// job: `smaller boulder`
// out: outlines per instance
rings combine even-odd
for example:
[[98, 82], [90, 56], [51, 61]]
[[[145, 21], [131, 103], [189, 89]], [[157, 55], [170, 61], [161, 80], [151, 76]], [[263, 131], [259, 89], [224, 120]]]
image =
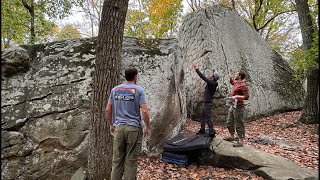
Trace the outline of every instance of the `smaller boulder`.
[[257, 175], [267, 179], [288, 180], [286, 179], [318, 180], [318, 173], [306, 168], [300, 167], [290, 160], [286, 158], [272, 154], [256, 149], [253, 147], [246, 145], [236, 148], [232, 147], [233, 143], [223, 140], [222, 136], [218, 136], [212, 140], [211, 147], [210, 147], [213, 152], [213, 160], [218, 167], [238, 168], [252, 171]]
[[1, 63], [2, 77], [7, 77], [5, 78], [11, 77], [19, 72], [25, 71], [29, 69], [29, 64], [31, 59], [27, 51], [21, 47], [17, 46], [19, 47], [12, 47], [4, 50], [4, 52], [2, 52]]

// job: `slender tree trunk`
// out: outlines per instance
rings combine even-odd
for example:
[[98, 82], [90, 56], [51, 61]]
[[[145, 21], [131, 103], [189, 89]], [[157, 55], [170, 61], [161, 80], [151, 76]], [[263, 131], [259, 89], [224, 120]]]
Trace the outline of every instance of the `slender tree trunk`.
[[99, 25], [101, 20], [101, 16], [102, 8], [101, 9], [102, 5], [102, 0], [99, 0], [98, 4], [99, 2], [98, 16], [98, 25]]
[[[88, 3], [88, 7], [90, 8], [88, 8], [90, 20], [91, 26], [91, 37], [95, 36], [94, 35], [94, 6], [93, 8], [94, 4], [94, 1], [92, 0], [89, 2]], [[90, 9], [92, 8], [92, 10]], [[91, 8], [90, 7], [91, 5]]]
[[3, 38], [3, 41], [4, 49], [9, 47], [10, 45], [10, 44], [12, 37], [12, 32], [7, 30], [8, 33], [7, 34], [6, 38]]
[[105, 110], [110, 91], [118, 82], [120, 70], [121, 54], [122, 47], [124, 26], [128, 4], [128, 0], [105, 0], [103, 5], [102, 18], [99, 28], [99, 32], [97, 40], [96, 54], [95, 69], [93, 83], [93, 91], [91, 109], [91, 114], [89, 140], [88, 177], [92, 180], [97, 180], [110, 179], [112, 164], [112, 136], [109, 131], [109, 126], [105, 117]]
[[95, 36], [94, 35], [94, 22], [92, 21], [94, 21], [92, 17], [91, 16], [90, 14], [91, 29], [91, 37]]
[[32, 0], [31, 5], [31, 9], [32, 11], [30, 12], [31, 18], [31, 28], [30, 26], [31, 30], [31, 44], [34, 44], [35, 42], [36, 35], [35, 34], [35, 17], [34, 8], [34, 4], [33, 0]]
[[235, 0], [232, 0], [232, 7], [235, 11], [236, 8], [235, 7]]
[[22, 0], [22, 2], [23, 6], [27, 9], [30, 15], [30, 38], [29, 42], [32, 44], [36, 43], [35, 42], [35, 36], [36, 38], [35, 31], [35, 21], [34, 6], [34, 0], [31, 1], [31, 5], [29, 6], [26, 1], [27, 0]]
[[[311, 68], [307, 69], [307, 92], [300, 121], [304, 123], [319, 123], [319, 102], [317, 96], [318, 98], [319, 88], [319, 69], [316, 69]], [[304, 50], [309, 50], [312, 46], [314, 29], [310, 12], [307, 0], [296, 0], [296, 5], [299, 19], [301, 32], [303, 41], [303, 46]], [[319, 65], [319, 58], [317, 61]]]

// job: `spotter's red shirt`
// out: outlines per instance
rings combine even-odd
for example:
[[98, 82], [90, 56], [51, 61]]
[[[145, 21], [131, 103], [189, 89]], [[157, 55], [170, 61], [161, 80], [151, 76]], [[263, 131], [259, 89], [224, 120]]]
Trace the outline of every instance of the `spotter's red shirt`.
[[[244, 96], [246, 101], [247, 100], [249, 99], [249, 93], [247, 84], [242, 80], [241, 79], [239, 80], [234, 80], [231, 78], [230, 77], [230, 82], [233, 86], [232, 90], [231, 91], [231, 96], [240, 95]], [[238, 100], [237, 105], [237, 107], [241, 108], [245, 106], [244, 101], [242, 100]]]

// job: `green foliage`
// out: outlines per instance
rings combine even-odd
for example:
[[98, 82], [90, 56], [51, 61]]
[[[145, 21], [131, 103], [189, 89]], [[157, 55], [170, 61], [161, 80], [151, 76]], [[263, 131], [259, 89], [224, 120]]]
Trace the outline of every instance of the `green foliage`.
[[181, 13], [182, 4], [182, 0], [148, 0], [144, 1], [142, 0], [138, 2], [139, 6], [138, 8], [131, 6], [127, 13], [126, 22], [124, 31], [126, 36], [133, 36], [147, 38], [166, 38], [175, 37], [175, 33], [177, 32], [177, 23]]
[[150, 24], [146, 21], [147, 15], [147, 14], [138, 10], [132, 10], [128, 9], [127, 13], [125, 26], [124, 30], [124, 34], [127, 36], [141, 37], [146, 38], [148, 34], [148, 24]]
[[35, 14], [36, 18], [35, 19], [35, 35], [36, 33], [35, 42], [41, 43], [39, 42], [49, 42], [52, 34], [53, 28], [55, 27], [55, 23], [46, 19], [44, 14], [41, 14], [41, 12]]
[[175, 26], [177, 22], [177, 18], [179, 14], [180, 10], [182, 6], [182, 0], [151, 0], [148, 4], [149, 9], [150, 26], [154, 36], [157, 38], [161, 38], [164, 34], [170, 30], [172, 31], [173, 27]]
[[28, 22], [29, 18], [27, 11], [24, 9], [20, 0], [2, 0], [1, 3], [1, 49], [8, 47], [12, 42], [13, 41], [18, 44], [20, 44], [24, 43], [25, 39], [25, 35], [29, 32], [26, 22]]
[[70, 39], [81, 38], [80, 32], [76, 28], [69, 24], [67, 25], [61, 29], [62, 30], [58, 32], [55, 36], [55, 40], [63, 40]]
[[298, 49], [292, 54], [293, 60], [291, 63], [291, 64], [295, 70], [296, 71], [295, 76], [298, 79], [305, 78], [307, 74], [306, 75], [306, 70], [309, 69], [319, 69], [319, 48], [318, 50], [319, 43], [319, 39], [318, 35], [319, 31], [317, 29], [313, 35], [313, 43], [311, 49], [307, 50]]
[[68, 15], [70, 15], [70, 10], [72, 7], [72, 2], [69, 0], [40, 0], [38, 3], [39, 7], [42, 11], [42, 13], [44, 13], [49, 16], [48, 17], [52, 18], [56, 18], [61, 19], [67, 16]]
[[[1, 3], [2, 20], [1, 23], [1, 47], [2, 49], [14, 44], [26, 44], [30, 38], [31, 25], [31, 15], [27, 9], [23, 5], [22, 0], [2, 0]], [[26, 0], [27, 5], [31, 8], [33, 3], [35, 31], [36, 36], [34, 40], [36, 42], [45, 42], [51, 39], [47, 37], [52, 33], [54, 25], [53, 19], [65, 17], [70, 14], [70, 10], [72, 6], [72, 4], [75, 0], [36, 0]]]

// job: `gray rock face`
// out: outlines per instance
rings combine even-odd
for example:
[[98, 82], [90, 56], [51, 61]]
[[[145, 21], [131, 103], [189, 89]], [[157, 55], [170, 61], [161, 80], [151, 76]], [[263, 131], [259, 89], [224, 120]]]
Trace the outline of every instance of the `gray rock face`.
[[214, 68], [219, 72], [220, 76], [218, 91], [216, 93], [214, 101], [213, 116], [216, 121], [226, 121], [227, 109], [224, 97], [227, 97], [232, 87], [229, 82], [228, 75], [231, 71], [233, 75], [240, 67], [245, 71], [246, 75], [245, 80], [249, 87], [250, 99], [247, 101], [248, 105], [246, 114], [247, 118], [270, 114], [271, 112], [298, 109], [302, 106], [304, 94], [301, 83], [294, 81], [293, 72], [286, 61], [267, 44], [260, 35], [255, 32], [234, 10], [220, 6], [213, 6], [188, 15], [185, 19], [180, 30], [178, 47], [179, 46], [184, 64], [185, 74], [185, 87], [187, 98], [187, 108], [188, 116], [194, 118], [199, 117], [199, 112], [203, 95], [205, 83], [198, 76], [192, 67], [192, 63], [199, 63], [199, 70], [204, 73], [209, 72]]
[[[197, 117], [201, 106], [204, 88], [204, 84], [191, 67], [191, 62], [199, 62], [202, 71], [216, 68], [220, 74], [219, 87], [215, 97], [213, 114], [215, 119], [224, 121], [227, 112], [224, 100], [231, 88], [227, 80], [227, 75], [231, 70], [235, 70], [239, 65], [243, 66], [248, 74], [247, 81], [250, 92], [250, 105], [247, 114], [248, 118], [261, 115], [266, 115], [276, 111], [301, 108], [303, 93], [302, 86], [298, 83], [293, 81], [292, 70], [244, 21], [234, 12], [226, 8], [216, 6], [187, 16], [182, 26], [179, 39], [144, 41], [134, 38], [124, 37], [120, 84], [124, 79], [123, 69], [132, 64], [139, 70], [138, 84], [145, 88], [151, 119], [153, 138], [147, 143], [143, 141], [143, 151], [150, 152], [160, 152], [163, 141], [177, 134], [184, 123], [187, 116]], [[1, 62], [13, 62], [9, 67], [11, 73], [2, 75], [1, 123], [2, 127], [1, 151], [2, 169], [1, 176], [7, 179], [69, 179], [76, 170], [86, 166], [88, 153], [88, 124], [90, 116], [91, 87], [95, 56], [95, 38], [62, 41], [32, 46], [24, 46], [27, 51], [21, 49], [8, 51], [6, 58]], [[13, 66], [18, 62], [19, 66]]]
[[[7, 138], [3, 139], [5, 146], [2, 146], [2, 165], [3, 169], [1, 175], [7, 179], [29, 179], [44, 178], [55, 179], [59, 178], [66, 179], [70, 179], [71, 175], [79, 166], [74, 164], [86, 164], [87, 148], [88, 120], [90, 116], [90, 97], [91, 89], [90, 85], [91, 79], [90, 75], [93, 71], [94, 53], [90, 50], [94, 49], [94, 44], [92, 40], [84, 39], [78, 40], [66, 41], [40, 45], [33, 60], [29, 64], [29, 70], [24, 73], [19, 73], [11, 78], [5, 78], [2, 82], [2, 97], [1, 101], [2, 127], [2, 135]], [[82, 52], [88, 50], [85, 54]]]
[[[92, 74], [94, 70], [95, 48], [95, 38], [85, 39], [69, 40], [42, 45], [37, 52], [37, 57], [29, 63], [30, 68], [27, 72], [18, 74], [11, 78], [5, 78], [2, 82], [2, 105], [1, 109], [2, 117], [2, 176], [10, 179], [39, 178], [70, 179], [71, 174], [80, 167], [87, 164], [88, 149], [88, 130], [90, 114]], [[139, 40], [135, 38], [125, 38], [123, 44], [123, 60], [121, 66], [123, 70], [131, 64], [138, 68], [139, 72], [138, 84], [145, 88], [152, 122], [153, 136], [148, 145], [144, 142], [143, 151], [157, 151], [165, 139], [177, 133], [186, 119], [185, 104], [182, 85], [183, 79], [183, 70], [175, 55], [175, 40], [163, 40], [155, 43], [158, 49], [139, 47]], [[125, 79], [122, 72], [119, 84]], [[28, 56], [26, 50], [24, 56]]]

